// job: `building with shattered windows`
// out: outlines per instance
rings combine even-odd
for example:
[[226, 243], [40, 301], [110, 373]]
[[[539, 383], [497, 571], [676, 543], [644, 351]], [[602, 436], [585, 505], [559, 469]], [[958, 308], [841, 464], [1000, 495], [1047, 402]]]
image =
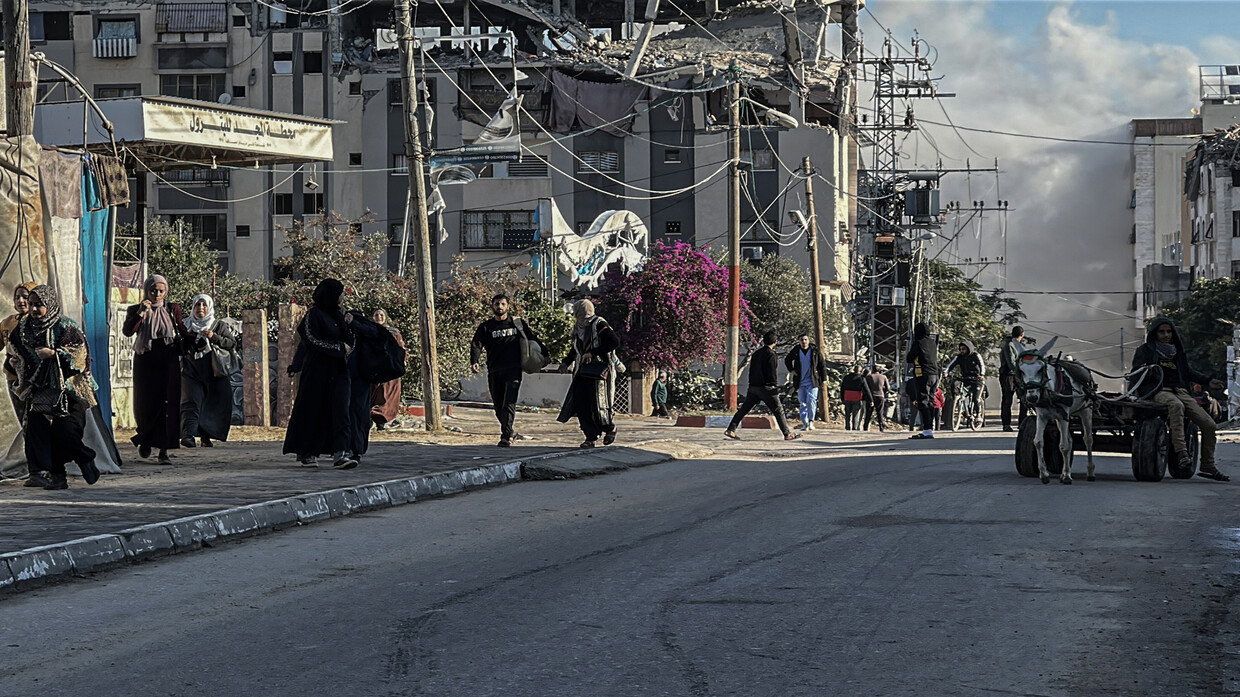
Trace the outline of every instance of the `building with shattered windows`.
[[[751, 260], [778, 253], [808, 263], [804, 236], [789, 213], [805, 207], [801, 159], [812, 158], [823, 289], [832, 304], [846, 301], [850, 234], [855, 216], [856, 149], [837, 117], [848, 94], [839, 53], [839, 3], [829, 0], [636, 3], [632, 0], [460, 0], [414, 4], [414, 23], [423, 48], [417, 56], [427, 149], [438, 152], [474, 142], [510, 92], [520, 96], [521, 159], [476, 168], [474, 182], [438, 187], [444, 203], [432, 227], [443, 231], [432, 247], [438, 274], [445, 274], [456, 254], [480, 266], [530, 259], [530, 234], [540, 199], [552, 198], [565, 222], [581, 232], [605, 210], [628, 209], [644, 221], [651, 239], [723, 248], [727, 240], [728, 76], [740, 76], [743, 85], [742, 176], [743, 255]], [[250, 169], [186, 169], [146, 183], [144, 204], [149, 214], [180, 218], [218, 249], [223, 267], [247, 276], [271, 277], [273, 259], [285, 253], [280, 228], [325, 210], [364, 220], [363, 231], [391, 236], [390, 264], [396, 266], [408, 185], [403, 145], [401, 89], [391, 1], [329, 3], [323, 0], [182, 3], [123, 0], [40, 3], [30, 5], [33, 46], [68, 68], [99, 98], [169, 95], [336, 120], [335, 161], [294, 174]], [[72, 100], [73, 95], [54, 75], [40, 75], [40, 101]], [[796, 120], [773, 126], [756, 104], [767, 106]]]

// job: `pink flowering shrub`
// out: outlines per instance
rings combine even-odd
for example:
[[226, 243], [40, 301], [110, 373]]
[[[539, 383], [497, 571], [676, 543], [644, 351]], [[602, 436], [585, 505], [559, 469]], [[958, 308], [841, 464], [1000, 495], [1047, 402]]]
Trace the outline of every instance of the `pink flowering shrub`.
[[[676, 370], [690, 365], [722, 362], [725, 353], [727, 319], [728, 271], [704, 253], [685, 243], [667, 245], [660, 242], [654, 245], [642, 270], [627, 277], [613, 271], [606, 275], [598, 291], [600, 314], [610, 322], [622, 341], [620, 356], [627, 361]], [[747, 303], [741, 301], [741, 333], [743, 343], [749, 332]]]

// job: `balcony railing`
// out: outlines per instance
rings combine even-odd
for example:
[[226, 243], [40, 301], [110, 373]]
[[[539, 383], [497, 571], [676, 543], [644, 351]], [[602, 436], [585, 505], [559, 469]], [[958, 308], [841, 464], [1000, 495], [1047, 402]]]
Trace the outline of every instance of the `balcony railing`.
[[132, 58], [137, 56], [137, 38], [95, 38], [93, 45], [93, 57], [98, 58]]

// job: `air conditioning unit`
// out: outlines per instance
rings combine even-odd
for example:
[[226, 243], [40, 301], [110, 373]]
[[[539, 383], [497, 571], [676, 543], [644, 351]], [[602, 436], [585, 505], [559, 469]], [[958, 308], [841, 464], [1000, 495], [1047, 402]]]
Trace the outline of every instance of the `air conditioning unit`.
[[762, 247], [750, 246], [752, 247], [742, 247], [741, 251], [741, 255], [743, 259], [755, 261], [761, 261], [764, 255], [764, 251]]

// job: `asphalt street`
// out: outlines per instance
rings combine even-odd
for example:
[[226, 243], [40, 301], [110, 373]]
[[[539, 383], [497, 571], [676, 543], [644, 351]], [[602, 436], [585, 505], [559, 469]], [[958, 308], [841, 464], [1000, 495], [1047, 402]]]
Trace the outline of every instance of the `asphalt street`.
[[[1044, 484], [1015, 474], [1011, 438], [987, 431], [918, 442], [876, 434], [872, 441], [771, 443], [768, 453], [800, 457], [681, 461], [589, 479], [522, 483], [317, 524], [12, 596], [0, 603], [0, 695], [194, 695], [673, 696], [1218, 695], [1238, 693], [1237, 606], [1238, 486], [1201, 480], [1134, 482], [1126, 456], [1099, 455], [1098, 482], [1084, 482], [1084, 457], [1076, 462], [1076, 485]], [[1220, 448], [1221, 467], [1235, 463], [1235, 445]]]

